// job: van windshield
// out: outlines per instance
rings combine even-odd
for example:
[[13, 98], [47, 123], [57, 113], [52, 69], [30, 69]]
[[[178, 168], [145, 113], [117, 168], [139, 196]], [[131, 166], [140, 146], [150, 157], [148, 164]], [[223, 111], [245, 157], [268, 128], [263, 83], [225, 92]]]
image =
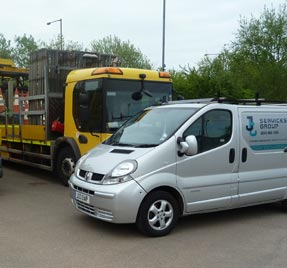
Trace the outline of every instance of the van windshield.
[[158, 108], [148, 109], [136, 115], [129, 120], [112, 136], [103, 143], [105, 144], [119, 146], [146, 147], [153, 147], [159, 145], [173, 135], [178, 128], [190, 117], [197, 111], [197, 109], [191, 108], [185, 108], [165, 107], [163, 108]]

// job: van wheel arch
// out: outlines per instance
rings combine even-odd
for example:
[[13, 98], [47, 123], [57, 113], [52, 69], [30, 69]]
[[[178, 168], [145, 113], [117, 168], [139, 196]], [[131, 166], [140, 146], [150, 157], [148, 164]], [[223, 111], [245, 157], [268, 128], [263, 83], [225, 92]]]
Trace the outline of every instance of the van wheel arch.
[[167, 235], [174, 227], [176, 225], [178, 218], [182, 215], [183, 211], [183, 202], [180, 193], [172, 187], [165, 186], [167, 187], [159, 187], [154, 189], [147, 194], [143, 200], [138, 210], [136, 222], [137, 227], [142, 233], [146, 235], [155, 237]]
[[184, 203], [183, 198], [179, 192], [174, 188], [169, 186], [161, 186], [156, 188], [151, 191], [150, 192], [150, 193], [156, 191], [164, 191], [170, 194], [174, 197], [177, 202], [179, 210], [179, 215], [181, 216], [183, 213], [184, 207]]

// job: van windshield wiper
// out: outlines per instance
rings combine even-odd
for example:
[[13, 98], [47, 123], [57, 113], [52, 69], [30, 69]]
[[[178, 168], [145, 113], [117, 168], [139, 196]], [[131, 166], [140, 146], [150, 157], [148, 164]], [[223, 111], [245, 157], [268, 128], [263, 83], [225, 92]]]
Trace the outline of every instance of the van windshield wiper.
[[140, 144], [142, 145], [137, 145], [134, 147], [140, 148], [144, 148], [155, 147], [159, 145], [157, 144]]
[[115, 142], [110, 145], [115, 146], [131, 147], [135, 147], [135, 145], [134, 144], [130, 144], [122, 143]]

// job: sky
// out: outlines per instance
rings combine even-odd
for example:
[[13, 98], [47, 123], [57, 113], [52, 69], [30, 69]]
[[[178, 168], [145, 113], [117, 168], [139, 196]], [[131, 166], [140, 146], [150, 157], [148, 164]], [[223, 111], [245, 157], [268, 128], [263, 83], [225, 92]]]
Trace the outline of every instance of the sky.
[[[149, 59], [155, 69], [162, 67], [163, 52], [163, 6], [164, 0], [146, 0], [142, 1], [136, 0], [72, 0], [14, 0], [1, 2], [0, 31], [7, 40], [13, 40], [15, 36], [31, 35], [37, 40], [48, 42], [56, 38], [60, 31], [60, 23], [56, 22], [50, 25], [46, 22], [62, 19], [62, 28], [64, 39], [80, 43], [87, 49], [93, 40], [98, 40], [110, 35], [119, 37], [123, 41], [129, 41]], [[197, 66], [198, 62], [203, 59], [205, 54], [209, 54], [210, 57], [222, 51], [223, 48], [235, 40], [239, 25], [240, 18], [250, 19], [252, 15], [259, 18], [265, 8], [278, 8], [281, 4], [286, 4], [286, 0], [172, 0], [165, 0], [166, 5], [165, 14], [165, 37], [164, 56], [166, 69], [179, 69], [186, 66]]]

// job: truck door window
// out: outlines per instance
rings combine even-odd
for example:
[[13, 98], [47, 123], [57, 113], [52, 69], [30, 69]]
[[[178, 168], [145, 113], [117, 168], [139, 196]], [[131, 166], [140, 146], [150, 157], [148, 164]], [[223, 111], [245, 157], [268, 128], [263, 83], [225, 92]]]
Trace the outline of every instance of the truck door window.
[[188, 135], [192, 135], [196, 136], [198, 143], [198, 152], [200, 153], [221, 146], [225, 144], [230, 140], [232, 132], [232, 116], [230, 111], [224, 110], [213, 110], [208, 112], [195, 121], [184, 133], [183, 136], [185, 139]]
[[[102, 128], [103, 103], [103, 95], [101, 86], [102, 82], [101, 80], [88, 80], [84, 81], [79, 81], [75, 87], [73, 101], [73, 113], [76, 124], [78, 129], [82, 131], [97, 132], [101, 132]], [[87, 102], [83, 103], [82, 99], [84, 99], [83, 97], [84, 95]], [[84, 115], [79, 113], [85, 111]], [[85, 107], [80, 107], [81, 106], [87, 106]]]

